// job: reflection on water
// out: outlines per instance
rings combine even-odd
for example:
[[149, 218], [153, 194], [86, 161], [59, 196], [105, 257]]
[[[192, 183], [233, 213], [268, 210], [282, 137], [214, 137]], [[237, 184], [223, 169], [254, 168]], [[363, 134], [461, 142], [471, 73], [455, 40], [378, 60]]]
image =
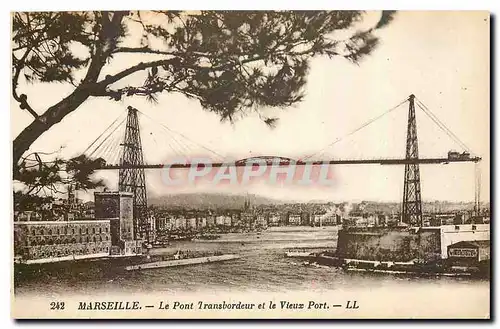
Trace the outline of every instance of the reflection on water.
[[416, 278], [400, 276], [359, 273], [347, 273], [337, 268], [321, 268], [306, 266], [296, 259], [284, 257], [284, 251], [289, 248], [298, 247], [313, 247], [319, 250], [335, 250], [338, 230], [334, 227], [320, 228], [296, 228], [276, 228], [260, 233], [223, 234], [220, 240], [186, 242], [175, 242], [170, 247], [155, 250], [155, 253], [171, 253], [180, 250], [220, 251], [224, 253], [237, 253], [243, 257], [233, 261], [178, 267], [128, 272], [115, 270], [104, 264], [89, 266], [68, 263], [59, 271], [45, 271], [34, 277], [23, 279], [16, 283], [16, 294], [34, 294], [50, 296], [56, 296], [70, 291], [79, 294], [91, 295], [98, 293], [120, 291], [124, 293], [145, 292], [159, 292], [227, 290], [249, 290], [271, 292], [294, 290], [331, 290], [357, 288], [369, 288], [385, 286], [397, 288], [398, 285], [413, 286], [417, 289], [424, 283], [428, 285], [476, 285], [488, 288], [489, 282], [452, 278]]

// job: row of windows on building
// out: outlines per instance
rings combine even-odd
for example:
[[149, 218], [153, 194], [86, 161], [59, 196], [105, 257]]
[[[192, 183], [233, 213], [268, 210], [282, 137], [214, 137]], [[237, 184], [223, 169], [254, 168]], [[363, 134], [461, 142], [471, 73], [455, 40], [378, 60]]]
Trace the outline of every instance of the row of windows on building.
[[125, 252], [128, 253], [134, 253], [139, 252], [139, 248], [138, 247], [136, 251], [136, 248], [125, 248]]
[[26, 244], [27, 246], [46, 245], [69, 244], [80, 243], [84, 243], [109, 241], [109, 235], [105, 235], [105, 237], [99, 236], [95, 236], [91, 237], [87, 236], [85, 237], [81, 236], [77, 238], [73, 237], [74, 238], [65, 238], [45, 239], [39, 236], [37, 238], [27, 239]]
[[[80, 228], [76, 231], [75, 228], [69, 229], [67, 227], [63, 229], [58, 228], [53, 230], [51, 229], [46, 229], [42, 228], [38, 229], [34, 228], [30, 230], [31, 235], [62, 235], [60, 234], [66, 235], [70, 234], [74, 235], [77, 231], [80, 235], [85, 234], [90, 234], [91, 231], [93, 235], [94, 234], [99, 233], [99, 234], [103, 233], [103, 229], [101, 226], [97, 231], [95, 227], [94, 227], [90, 231], [88, 227], [84, 229]], [[105, 233], [109, 233], [109, 227], [105, 227], [104, 229]]]
[[75, 249], [53, 250], [40, 251], [34, 250], [30, 253], [31, 258], [35, 259], [37, 258], [60, 257], [68, 256], [73, 255], [86, 255], [96, 253], [109, 253], [109, 246], [98, 246], [92, 248], [84, 249], [86, 248]]

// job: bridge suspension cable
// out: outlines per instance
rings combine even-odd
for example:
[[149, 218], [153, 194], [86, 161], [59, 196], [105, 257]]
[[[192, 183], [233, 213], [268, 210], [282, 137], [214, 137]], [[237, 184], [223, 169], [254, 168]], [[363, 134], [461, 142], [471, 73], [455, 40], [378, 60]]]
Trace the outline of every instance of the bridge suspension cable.
[[176, 134], [193, 143], [197, 145], [207, 151], [213, 154], [222, 159], [226, 158], [225, 157], [219, 153], [195, 141], [191, 139], [185, 135], [170, 128], [166, 125], [157, 120], [156, 120], [150, 116], [139, 110], [138, 111], [138, 112], [160, 126], [166, 130], [171, 133]]
[[120, 152], [120, 144], [122, 135], [118, 132], [124, 129], [117, 130], [120, 128], [123, 128], [122, 122], [112, 129], [106, 137], [102, 139], [98, 145], [90, 152], [88, 152], [88, 157], [95, 158], [101, 158], [106, 161], [110, 161], [118, 156]]
[[[150, 117], [145, 115], [137, 110], [141, 116], [146, 118], [150, 121], [155, 124], [156, 128], [158, 126], [163, 129], [158, 132], [162, 135], [159, 137], [163, 138], [161, 142], [163, 145], [160, 144], [155, 137], [155, 134], [151, 133], [150, 135], [153, 141], [158, 148], [164, 145], [167, 144], [173, 152], [177, 155], [186, 157], [192, 151], [191, 147], [180, 138], [164, 127], [158, 124], [155, 120]], [[141, 132], [145, 130], [141, 128]]]
[[359, 127], [340, 137], [320, 150], [310, 155], [303, 158], [302, 160], [306, 160], [310, 158], [319, 154], [323, 154], [325, 150], [346, 138], [354, 134], [373, 123], [380, 119], [386, 115], [392, 112], [407, 102], [409, 98], [408, 97], [396, 105], [390, 108], [378, 116], [371, 119], [360, 126]]
[[417, 101], [417, 105], [430, 119], [454, 141], [458, 144], [465, 150], [471, 153], [471, 151], [467, 146], [467, 145], [460, 140], [440, 119], [419, 99], [415, 97]]
[[[106, 128], [83, 152], [86, 156], [93, 158], [102, 158], [109, 164], [118, 164], [121, 153], [121, 145], [123, 137], [123, 132], [127, 116], [123, 112], [110, 124]], [[186, 157], [193, 153], [193, 145], [200, 147], [214, 155], [216, 160], [222, 160], [226, 158], [219, 153], [193, 140], [187, 136], [170, 128], [164, 124], [141, 111], [137, 110], [139, 114], [155, 124], [154, 127], [160, 127], [159, 133], [161, 140], [157, 140], [158, 136], [155, 137], [155, 134], [151, 133], [150, 136], [158, 148], [166, 145], [178, 156]], [[138, 123], [142, 126], [141, 122]]]
[[[116, 119], [107, 127], [105, 129], [86, 149], [81, 153], [86, 154], [104, 134], [110, 130], [113, 125], [123, 116], [124, 112], [123, 112], [119, 115], [118, 115]], [[126, 117], [123, 117], [121, 121], [108, 135], [105, 139], [109, 138], [110, 135], [114, 133], [119, 126], [125, 121]], [[102, 141], [94, 150], [92, 153], [94, 153], [104, 141]]]

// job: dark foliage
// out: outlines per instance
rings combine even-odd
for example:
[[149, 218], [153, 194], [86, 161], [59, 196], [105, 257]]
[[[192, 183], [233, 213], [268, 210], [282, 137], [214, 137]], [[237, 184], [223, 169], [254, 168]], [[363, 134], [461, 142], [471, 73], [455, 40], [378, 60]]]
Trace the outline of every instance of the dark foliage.
[[25, 190], [14, 192], [14, 205], [16, 209], [33, 210], [29, 207], [36, 207], [52, 201], [54, 195], [64, 193], [63, 187], [69, 185], [78, 190], [89, 190], [105, 186], [102, 180], [96, 180], [92, 178], [95, 171], [101, 164], [102, 159], [92, 160], [83, 155], [69, 160], [56, 159], [52, 161], [42, 161], [39, 154], [35, 153], [23, 159], [19, 167], [18, 180], [25, 185]]
[[[103, 66], [119, 54], [128, 53], [155, 54], [159, 59], [146, 62], [132, 64], [119, 73], [96, 82], [92, 94], [98, 96], [108, 96], [118, 101], [122, 96], [143, 95], [155, 100], [155, 94], [162, 92], [179, 92], [189, 97], [198, 99], [203, 107], [218, 114], [224, 119], [231, 119], [235, 113], [253, 107], [285, 107], [302, 100], [310, 58], [319, 55], [342, 56], [354, 62], [371, 53], [379, 40], [373, 34], [374, 29], [383, 27], [393, 19], [393, 12], [384, 12], [374, 28], [359, 32], [344, 40], [335, 39], [334, 32], [348, 29], [361, 20], [363, 14], [358, 11], [293, 11], [271, 12], [205, 11], [194, 13], [168, 12], [131, 12], [115, 20], [116, 13], [99, 12], [15, 13], [13, 21], [13, 66], [15, 77], [14, 86], [21, 71], [26, 81], [65, 82], [79, 85], [84, 81], [75, 81], [75, 72], [89, 67], [89, 63], [97, 57], [104, 56]], [[130, 85], [120, 88], [112, 88], [115, 82], [139, 71], [148, 70], [147, 77], [142, 85]], [[139, 33], [130, 31], [141, 31], [140, 46], [126, 47], [127, 40]], [[75, 44], [86, 47], [86, 55], [75, 55]]]
[[[158, 11], [154, 12], [34, 12], [13, 14], [12, 89], [13, 96], [22, 109], [29, 111], [35, 119], [14, 141], [13, 152], [14, 172], [17, 177], [17, 166], [22, 156], [36, 139], [91, 97], [108, 97], [113, 100], [120, 100], [128, 96], [143, 96], [156, 103], [159, 92], [180, 93], [190, 98], [197, 99], [204, 108], [218, 114], [222, 120], [233, 120], [236, 115], [268, 107], [284, 108], [303, 100], [310, 60], [316, 56], [343, 57], [356, 64], [373, 50], [379, 41], [373, 32], [391, 22], [395, 12], [383, 12], [374, 27], [358, 32], [354, 26], [364, 18], [361, 11], [209, 11], [192, 12]], [[34, 110], [31, 105], [37, 103], [18, 91], [20, 79], [29, 82], [71, 83], [76, 87], [72, 93], [47, 109]], [[127, 64], [110, 75], [103, 74], [104, 69], [119, 57]], [[270, 126], [276, 126], [276, 118], [261, 117]], [[130, 76], [143, 77], [143, 82], [138, 84], [130, 80]], [[339, 38], [337, 32], [351, 32], [349, 37]], [[139, 60], [130, 54], [142, 55]]]

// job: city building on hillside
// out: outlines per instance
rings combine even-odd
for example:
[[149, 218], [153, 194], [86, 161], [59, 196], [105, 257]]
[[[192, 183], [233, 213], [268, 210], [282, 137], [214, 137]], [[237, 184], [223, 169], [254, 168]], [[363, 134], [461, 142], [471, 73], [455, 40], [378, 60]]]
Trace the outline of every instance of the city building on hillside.
[[193, 217], [191, 217], [186, 219], [186, 228], [189, 229], [195, 229], [197, 226], [197, 218]]
[[220, 216], [216, 216], [215, 219], [215, 225], [220, 226], [218, 225], [222, 225], [224, 224], [224, 220], [225, 220], [224, 216], [218, 215]]
[[301, 225], [302, 221], [301, 219], [301, 215], [299, 214], [289, 214], [288, 219], [288, 224], [293, 226], [294, 225]]
[[183, 217], [185, 216], [179, 216], [174, 218], [174, 222], [173, 229], [176, 230], [182, 230], [187, 228], [186, 220], [187, 219]]
[[256, 225], [260, 227], [266, 227], [268, 226], [267, 222], [268, 222], [267, 216], [266, 216], [263, 214], [258, 214], [256, 218]]
[[232, 222], [231, 217], [229, 216], [222, 216], [224, 217], [224, 221], [223, 225], [226, 226], [231, 226]]
[[39, 212], [33, 211], [24, 211], [20, 212], [16, 211], [14, 213], [14, 221], [26, 222], [33, 221], [40, 221], [41, 219], [41, 215]]
[[280, 222], [280, 216], [278, 214], [272, 213], [274, 214], [269, 214], [268, 221], [268, 226], [278, 226]]
[[198, 217], [197, 220], [197, 229], [199, 229], [203, 228], [207, 226], [207, 218], [205, 217]]
[[323, 220], [324, 214], [312, 214], [310, 218], [310, 225], [315, 226], [322, 226], [323, 224]]
[[252, 229], [255, 225], [255, 220], [256, 218], [254, 213], [252, 212], [242, 212], [241, 215], [241, 221], [240, 219], [241, 226], [242, 226], [248, 229]]
[[207, 219], [206, 220], [206, 225], [209, 227], [211, 227], [215, 225], [216, 221], [216, 217], [213, 215], [208, 215]]
[[163, 215], [162, 215], [156, 218], [156, 227], [159, 232], [168, 231], [166, 230], [171, 230], [173, 226], [173, 218], [169, 216]]

